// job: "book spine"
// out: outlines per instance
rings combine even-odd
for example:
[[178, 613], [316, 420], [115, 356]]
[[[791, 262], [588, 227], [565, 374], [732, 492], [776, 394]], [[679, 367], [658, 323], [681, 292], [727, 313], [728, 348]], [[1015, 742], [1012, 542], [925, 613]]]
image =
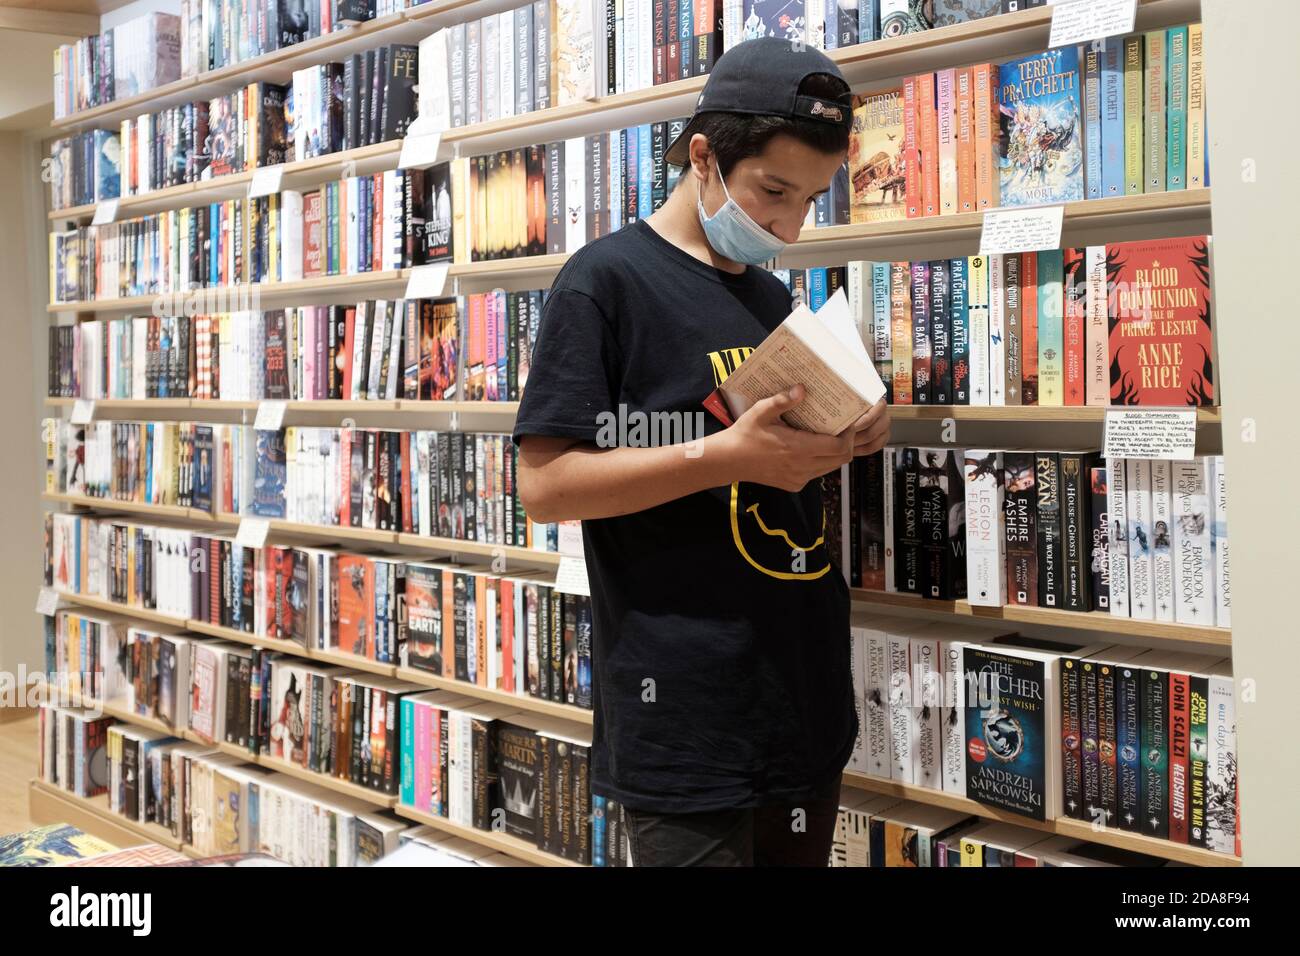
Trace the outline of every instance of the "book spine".
[[1070, 248], [1063, 251], [1064, 291], [1063, 331], [1064, 345], [1064, 406], [1082, 406], [1085, 402], [1085, 376], [1084, 369], [1087, 290], [1086, 250], [1081, 248]]
[[1123, 109], [1124, 137], [1124, 191], [1127, 196], [1144, 193], [1144, 178], [1143, 169], [1145, 153], [1144, 118], [1144, 56], [1143, 37], [1137, 35], [1123, 38], [1123, 75], [1124, 105]]
[[913, 403], [918, 405], [931, 404], [933, 400], [932, 387], [932, 348], [931, 303], [929, 292], [930, 271], [928, 262], [918, 261], [910, 265], [912, 324], [912, 389]]
[[1175, 843], [1189, 843], [1189, 773], [1191, 716], [1190, 709], [1190, 679], [1188, 674], [1171, 670], [1168, 675], [1169, 687], [1168, 810], [1169, 828], [1168, 839]]
[[957, 405], [971, 405], [970, 383], [971, 375], [971, 341], [969, 323], [969, 260], [963, 256], [948, 260], [950, 281], [949, 318], [951, 345], [950, 365], [952, 382], [951, 401]]
[[1143, 164], [1145, 193], [1166, 191], [1166, 120], [1167, 50], [1165, 29], [1144, 33], [1144, 62], [1143, 83], [1145, 155]]
[[1187, 157], [1188, 42], [1188, 26], [1168, 28], [1166, 40], [1168, 50], [1167, 77], [1166, 184], [1168, 191], [1186, 189]]
[[1060, 469], [1058, 456], [1053, 452], [1037, 453], [1035, 460], [1036, 524], [1038, 544], [1038, 586], [1041, 607], [1060, 608], [1063, 600], [1062, 533], [1060, 498]]
[[1209, 680], [1207, 729], [1208, 749], [1206, 787], [1210, 808], [1207, 812], [1205, 845], [1216, 852], [1231, 854], [1239, 852], [1237, 844], [1237, 768], [1234, 682], [1232, 676], [1212, 676]]
[[1084, 404], [1091, 406], [1106, 406], [1110, 402], [1109, 336], [1107, 269], [1106, 247], [1101, 244], [1086, 247], [1085, 259], [1086, 279], [1086, 322], [1084, 336]]
[[951, 318], [951, 275], [949, 271], [949, 259], [931, 260], [928, 266], [931, 326], [932, 330], [931, 342], [932, 354], [931, 375], [933, 404], [946, 405], [955, 404], [953, 397], [952, 329]]
[[1059, 457], [1060, 469], [1060, 483], [1059, 492], [1062, 534], [1062, 608], [1078, 612], [1090, 610], [1089, 573], [1090, 550], [1087, 545], [1089, 537], [1088, 504], [1090, 498], [1088, 460], [1084, 454], [1062, 452]]
[[1171, 495], [1171, 462], [1163, 460], [1152, 460], [1150, 464], [1152, 509], [1151, 514], [1151, 535], [1153, 597], [1155, 620], [1165, 622], [1172, 622], [1175, 616], [1174, 557], [1172, 547], [1172, 539], [1174, 535], [1173, 518], [1173, 503]]
[[1140, 704], [1141, 718], [1141, 830], [1143, 834], [1169, 840], [1169, 670], [1143, 670], [1140, 677], [1141, 683]]
[[1074, 658], [1063, 658], [1060, 663], [1060, 715], [1062, 762], [1062, 804], [1059, 812], [1072, 819], [1084, 819], [1082, 773], [1082, 722], [1080, 692], [1082, 660]]
[[1220, 627], [1231, 627], [1231, 600], [1228, 527], [1227, 518], [1227, 486], [1224, 456], [1214, 456], [1212, 463], [1211, 495], [1212, 521], [1211, 548], [1213, 557], [1214, 623]]
[[1206, 184], [1205, 100], [1203, 42], [1202, 24], [1196, 23], [1187, 27], [1188, 33], [1186, 147], [1186, 188], [1203, 188]]
[[919, 136], [920, 141], [923, 214], [927, 216], [939, 215], [941, 208], [939, 162], [939, 134], [938, 130], [936, 73], [921, 73], [917, 79], [917, 101]]
[[1003, 315], [1003, 342], [1004, 364], [1003, 403], [1009, 406], [1022, 405], [1022, 339], [1021, 320], [1022, 314], [1021, 253], [1002, 255], [1003, 277], [1002, 287], [1004, 304]]
[[935, 74], [936, 94], [936, 121], [939, 203], [938, 214], [949, 215], [959, 212], [958, 191], [957, 147], [958, 149], [956, 77], [954, 69], [942, 69]]
[[976, 211], [984, 211], [999, 206], [999, 186], [994, 167], [994, 153], [993, 130], [996, 95], [996, 67], [986, 63], [973, 67], [973, 107], [975, 188]]
[[906, 214], [907, 218], [914, 218], [924, 215], [920, 157], [918, 146], [920, 140], [918, 125], [918, 97], [919, 77], [909, 76], [904, 81], [904, 190]]
[[1038, 323], [1039, 383], [1038, 402], [1041, 406], [1064, 406], [1064, 365], [1063, 284], [1064, 278], [1062, 253], [1057, 249], [1037, 253], [1038, 291], [1039, 301], [1037, 313]]
[[1006, 311], [1004, 256], [1000, 254], [988, 256], [989, 294], [989, 319], [988, 323], [989, 359], [989, 404], [995, 406], [1005, 406], [1006, 360], [1006, 332], [1005, 319]]
[[910, 266], [908, 262], [891, 262], [890, 267], [890, 314], [893, 363], [893, 403], [901, 405], [913, 404], [913, 338]]
[[966, 560], [968, 601], [973, 606], [1001, 607], [1006, 603], [1007, 569], [1006, 562], [1005, 493], [1002, 452], [990, 450], [966, 450], [964, 466], [966, 521]]
[[1117, 666], [1103, 663], [1098, 667], [1097, 686], [1098, 737], [1098, 759], [1102, 817], [1105, 827], [1113, 826], [1118, 819], [1117, 750]]
[[1089, 544], [1091, 556], [1090, 581], [1091, 610], [1110, 611], [1111, 574], [1110, 569], [1108, 495], [1108, 470], [1103, 460], [1093, 454], [1090, 458], [1089, 479], [1090, 500], [1089, 517]]
[[1125, 618], [1129, 617], [1129, 583], [1127, 467], [1123, 459], [1113, 458], [1107, 461], [1107, 545], [1110, 580], [1109, 599], [1111, 614]]
[[1209, 752], [1208, 726], [1209, 690], [1209, 677], [1192, 673], [1189, 678], [1189, 697], [1188, 798], [1187, 802], [1188, 832], [1188, 844], [1208, 849], [1207, 816], [1207, 789], [1207, 760]]
[[1022, 254], [1020, 268], [1021, 307], [1020, 328], [1021, 344], [1020, 348], [1021, 364], [1020, 384], [1022, 405], [1036, 405], [1038, 401], [1039, 364], [1038, 359], [1038, 285], [1037, 254], [1031, 252]]
[[989, 295], [989, 262], [987, 257], [981, 256], [968, 257], [968, 284], [967, 288], [970, 353], [970, 405], [987, 406], [991, 403], [990, 388]]
[[1130, 595], [1129, 616], [1135, 619], [1154, 620], [1154, 604], [1153, 565], [1151, 545], [1152, 519], [1151, 463], [1148, 459], [1124, 459], [1126, 470], [1126, 492]]
[[1102, 46], [1100, 92], [1100, 113], [1102, 198], [1111, 198], [1125, 194], [1124, 183], [1125, 153], [1124, 114], [1123, 38], [1111, 37], [1098, 41]]
[[1036, 473], [1034, 456], [1031, 452], [1008, 451], [1003, 454], [1005, 518], [1003, 522], [1005, 541], [1005, 551], [1008, 605], [1038, 606], [1037, 515]]
[[1084, 45], [1083, 91], [1085, 162], [1085, 199], [1101, 198], [1102, 192], [1101, 66], [1102, 48], [1103, 41], [1095, 41]]

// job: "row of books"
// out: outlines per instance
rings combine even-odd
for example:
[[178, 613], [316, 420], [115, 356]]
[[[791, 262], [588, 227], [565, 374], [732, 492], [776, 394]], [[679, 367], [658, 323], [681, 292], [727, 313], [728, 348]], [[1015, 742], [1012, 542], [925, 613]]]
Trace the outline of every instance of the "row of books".
[[[484, 688], [590, 709], [592, 705], [592, 614], [589, 596], [558, 590], [550, 574], [536, 572], [502, 575], [489, 567], [340, 552], [334, 549], [268, 545], [258, 548], [239, 545], [233, 536], [204, 535], [181, 529], [72, 515], [47, 514], [46, 583], [62, 592], [93, 596], [175, 619], [232, 629], [282, 649], [339, 652]], [[62, 611], [49, 638], [60, 673], [98, 675], [77, 677], [78, 686], [115, 696], [122, 686], [113, 669], [121, 666], [120, 649], [137, 633], [90, 615]], [[141, 714], [170, 719], [151, 707]]]
[[328, 183], [308, 194], [289, 191], [269, 196], [229, 200], [50, 234], [51, 302], [173, 293], [178, 301], [155, 309], [158, 314], [221, 312], [222, 307], [188, 307], [183, 295], [201, 287], [300, 280], [332, 275], [389, 271], [451, 258], [451, 220], [445, 180], [416, 170], [387, 172]]
[[496, 291], [428, 300], [364, 301], [354, 305], [308, 306], [278, 310], [93, 320], [50, 328], [48, 386], [49, 396], [95, 399], [192, 398], [202, 400], [441, 400], [518, 401], [530, 371], [530, 357], [548, 290]]
[[841, 287], [892, 404], [1075, 406], [1096, 405], [1213, 406], [1215, 347], [1212, 325], [1209, 236], [1108, 243], [1071, 249], [905, 262], [850, 261], [846, 266], [775, 270], [798, 303], [816, 310]]
[[180, 19], [174, 15], [157, 12], [143, 14], [105, 31], [56, 48], [53, 54], [53, 100], [56, 119], [119, 99], [137, 95], [155, 87], [177, 80], [181, 74], [182, 39]]
[[1058, 867], [1106, 866], [1151, 867], [1175, 865], [1161, 858], [1065, 836], [1049, 836], [1038, 830], [1007, 823], [988, 822], [957, 811], [855, 789], [842, 796], [835, 826], [829, 864], [833, 867]]
[[1085, 646], [1023, 638], [969, 625], [924, 623], [874, 615], [856, 615], [851, 628], [861, 730], [847, 768], [872, 777], [952, 793], [1031, 820], [1074, 819], [1229, 854], [1239, 854], [1234, 687], [1230, 659], [1099, 643]]
[[326, 527], [346, 527], [424, 535], [546, 551], [577, 552], [561, 540], [558, 524], [536, 524], [524, 514], [517, 492], [517, 450], [506, 434], [293, 426], [279, 431], [263, 431], [244, 425], [173, 422], [96, 421], [84, 426], [49, 418], [43, 423], [47, 493], [151, 505], [190, 507], [200, 511], [283, 520]]
[[1052, 50], [1000, 64], [985, 64], [907, 77], [898, 88], [856, 94], [848, 164], [852, 193], [849, 222], [870, 222], [981, 211], [992, 208], [1074, 201], [1203, 187], [1209, 184], [1203, 52], [1200, 23]]
[[1102, 458], [1098, 452], [888, 447], [822, 479], [830, 550], [853, 586], [994, 607], [1013, 605], [1080, 611], [1104, 611], [1121, 618], [1225, 627], [1231, 624], [1226, 470], [1221, 456], [1198, 456], [1188, 461]]

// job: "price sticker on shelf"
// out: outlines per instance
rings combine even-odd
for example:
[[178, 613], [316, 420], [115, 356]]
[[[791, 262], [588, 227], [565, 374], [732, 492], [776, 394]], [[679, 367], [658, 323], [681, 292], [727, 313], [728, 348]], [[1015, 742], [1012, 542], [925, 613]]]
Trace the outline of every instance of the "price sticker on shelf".
[[284, 170], [283, 163], [270, 166], [255, 168], [248, 190], [248, 199], [259, 198], [277, 194], [281, 191], [281, 186]]
[[287, 401], [275, 400], [271, 401], [263, 401], [259, 403], [254, 425], [254, 430], [265, 431], [277, 431], [281, 429], [287, 408]]
[[92, 225], [98, 226], [110, 224], [115, 221], [119, 204], [119, 200], [114, 198], [97, 203], [92, 221]]
[[256, 518], [241, 518], [236, 537], [236, 544], [248, 548], [259, 549], [263, 547], [269, 532], [270, 524], [268, 519]]
[[1136, 0], [1056, 0], [1053, 8], [1048, 48], [1053, 49], [1131, 33], [1135, 26]]
[[445, 288], [450, 263], [441, 262], [414, 267], [409, 276], [404, 296], [406, 300], [435, 298], [441, 296]]
[[59, 600], [58, 592], [49, 587], [42, 587], [38, 593], [38, 598], [36, 604], [36, 613], [42, 615], [49, 616], [54, 614]]
[[408, 134], [403, 140], [398, 163], [398, 169], [425, 168], [436, 163], [440, 144], [440, 132]]
[[1057, 249], [1060, 245], [1064, 206], [1057, 205], [991, 210], [985, 212], [979, 250], [979, 255], [987, 255]]
[[1187, 461], [1194, 460], [1196, 436], [1197, 412], [1193, 410], [1148, 408], [1144, 409], [1108, 409], [1105, 421], [1104, 454], [1106, 458], [1136, 458]]
[[77, 399], [74, 403], [70, 417], [70, 423], [77, 425], [85, 425], [91, 423], [94, 417], [95, 405], [94, 400], [84, 399]]
[[560, 593], [579, 595], [590, 597], [590, 587], [584, 558], [566, 556], [561, 559], [554, 588]]

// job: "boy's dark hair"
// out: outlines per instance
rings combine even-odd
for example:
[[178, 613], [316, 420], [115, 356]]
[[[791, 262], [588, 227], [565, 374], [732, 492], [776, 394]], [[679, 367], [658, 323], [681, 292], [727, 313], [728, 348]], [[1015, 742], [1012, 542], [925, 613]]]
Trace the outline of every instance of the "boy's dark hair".
[[[762, 153], [771, 139], [780, 134], [788, 135], [821, 152], [828, 154], [847, 151], [850, 132], [845, 127], [807, 119], [725, 112], [701, 112], [699, 116], [699, 127], [696, 131], [705, 135], [717, 161], [719, 172], [724, 177], [742, 160]], [[850, 89], [840, 78], [828, 73], [815, 73], [807, 76], [799, 86], [798, 93], [842, 102], [846, 108], [851, 108]]]

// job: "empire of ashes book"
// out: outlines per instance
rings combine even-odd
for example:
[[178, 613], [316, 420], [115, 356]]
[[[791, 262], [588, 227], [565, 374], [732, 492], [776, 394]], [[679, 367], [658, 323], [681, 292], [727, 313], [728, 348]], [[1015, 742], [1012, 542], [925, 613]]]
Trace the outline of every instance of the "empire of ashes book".
[[998, 126], [996, 145], [1002, 206], [1014, 206], [1073, 201], [1084, 199], [1082, 131], [1078, 51], [1076, 47], [1066, 47], [1003, 63], [998, 70]]

